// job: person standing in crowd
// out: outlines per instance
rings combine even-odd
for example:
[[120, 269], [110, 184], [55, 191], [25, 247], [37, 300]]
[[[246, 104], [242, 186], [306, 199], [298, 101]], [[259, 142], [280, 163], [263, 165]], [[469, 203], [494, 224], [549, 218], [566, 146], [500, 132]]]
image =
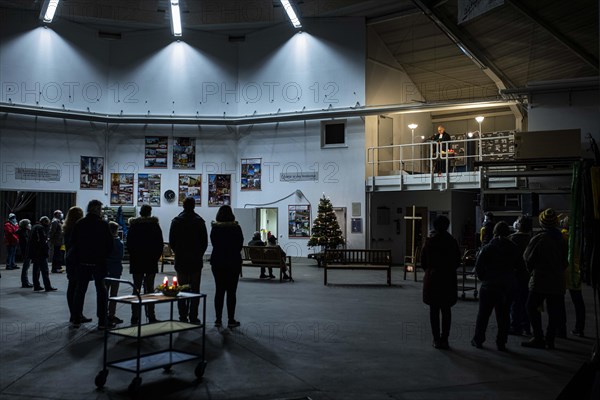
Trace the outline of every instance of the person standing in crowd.
[[237, 222], [230, 206], [224, 205], [217, 211], [216, 220], [212, 224], [210, 236], [213, 248], [210, 261], [211, 267], [215, 282], [215, 293], [214, 302], [216, 318], [215, 323], [216, 327], [222, 327], [222, 314], [225, 297], [227, 293], [227, 303], [228, 325], [230, 329], [240, 326], [240, 322], [235, 319], [236, 304], [237, 302], [236, 294], [239, 277], [241, 270], [241, 250], [243, 246], [243, 236], [241, 228]]
[[[531, 336], [530, 322], [527, 314], [526, 305], [528, 294], [529, 273], [526, 270], [517, 275], [517, 284], [513, 293], [510, 311], [510, 323], [509, 334]], [[517, 247], [520, 255], [522, 257], [528, 244], [531, 239], [532, 222], [530, 217], [523, 215], [518, 218], [515, 225], [517, 231], [508, 237]]]
[[[267, 245], [261, 240], [261, 236], [260, 232], [256, 231], [257, 232], [254, 232], [252, 240], [248, 241], [248, 246], [254, 247], [255, 246], [263, 246]], [[269, 275], [265, 275], [266, 269], [265, 267], [261, 267], [260, 270], [260, 274], [259, 278], [261, 279], [272, 278], [276, 277], [272, 274], [272, 268], [268, 268], [269, 272]]]
[[[580, 257], [579, 244], [576, 237], [572, 246], [569, 246], [570, 235], [569, 218], [567, 215], [560, 223], [563, 236], [569, 247], [568, 264], [566, 271], [566, 286], [575, 309], [575, 326], [571, 333], [576, 336], [583, 337], [584, 334], [586, 309], [582, 294], [580, 263]], [[565, 326], [563, 328], [566, 332], [566, 309], [563, 309]]]
[[[460, 265], [461, 261], [460, 249], [456, 240], [451, 234], [447, 232], [450, 222], [447, 217], [440, 215], [433, 222], [434, 229], [426, 239], [421, 254], [421, 265], [425, 272], [423, 284], [423, 302], [430, 306], [430, 321], [433, 337], [433, 347], [440, 349], [449, 349], [448, 339], [451, 326], [451, 307], [457, 303], [457, 275], [456, 271]], [[440, 312], [441, 314], [441, 334], [440, 331]]]
[[[78, 265], [78, 261], [72, 246], [72, 236], [74, 227], [77, 222], [84, 217], [84, 212], [80, 207], [74, 206], [68, 210], [64, 223], [62, 227], [65, 246], [65, 258], [66, 272], [68, 283], [66, 297], [70, 314], [70, 318], [69, 322], [74, 323], [77, 318], [75, 318], [75, 310], [74, 301], [77, 288], [79, 266]], [[78, 319], [80, 323], [92, 322], [91, 318], [86, 317], [82, 314]]]
[[64, 261], [64, 242], [62, 226], [63, 224], [63, 214], [61, 210], [56, 210], [53, 214], [53, 218], [50, 227], [49, 238], [52, 254], [52, 266], [51, 273], [63, 273], [64, 271], [63, 267]]
[[16, 216], [14, 213], [10, 213], [7, 220], [4, 224], [4, 242], [6, 246], [7, 254], [6, 265], [6, 269], [9, 270], [20, 269], [16, 264], [16, 253], [18, 242], [18, 238], [17, 234], [18, 226]]
[[107, 273], [106, 259], [113, 249], [113, 239], [107, 222], [102, 220], [102, 203], [98, 200], [92, 200], [88, 203], [86, 216], [78, 221], [76, 223], [72, 233], [71, 245], [74, 251], [73, 255], [77, 261], [77, 287], [74, 300], [74, 316], [73, 327], [78, 328], [81, 323], [85, 295], [90, 280], [94, 280], [96, 291], [96, 297], [98, 325], [99, 330], [115, 326], [107, 320], [107, 293], [104, 279]]
[[[156, 275], [158, 272], [158, 262], [162, 254], [164, 241], [158, 218], [151, 216], [152, 210], [152, 206], [144, 204], [140, 210], [140, 217], [131, 219], [127, 239], [127, 247], [129, 252], [130, 266], [130, 273], [132, 273], [135, 290], [141, 293], [142, 286], [145, 294], [153, 293], [155, 288], [154, 284]], [[154, 304], [147, 304], [145, 308], [146, 315], [148, 322], [153, 323], [158, 321], [155, 314], [155, 308]], [[138, 324], [141, 311], [139, 305], [132, 305], [132, 311], [131, 324]]]
[[[123, 269], [122, 261], [124, 254], [124, 245], [118, 234], [119, 224], [113, 221], [109, 221], [109, 227], [110, 231], [113, 236], [113, 247], [111, 252], [107, 258], [107, 277], [111, 278], [120, 279]], [[116, 302], [112, 301], [108, 305], [108, 321], [118, 325], [124, 321], [116, 316]], [[119, 282], [111, 281], [106, 281], [106, 286], [109, 297], [116, 297], [118, 294], [119, 286]]]
[[[529, 283], [529, 294], [526, 306], [533, 331], [533, 339], [521, 343], [524, 347], [553, 349], [557, 328], [560, 324], [561, 316], [561, 307], [564, 302], [565, 286], [565, 272], [568, 263], [567, 246], [558, 227], [559, 223], [557, 215], [553, 208], [548, 208], [539, 214], [539, 223], [543, 230], [532, 238], [527, 247], [523, 256], [527, 269], [531, 275]], [[548, 314], [548, 322], [545, 338], [543, 332], [540, 308], [545, 300]]]
[[489, 243], [493, 238], [493, 231], [495, 226], [494, 215], [493, 213], [488, 211], [484, 215], [484, 220], [482, 226], [480, 230], [480, 234], [479, 238], [480, 238], [481, 247], [482, 247]]
[[517, 283], [517, 274], [523, 275], [525, 268], [521, 254], [515, 244], [507, 238], [511, 230], [504, 221], [500, 221], [495, 226], [493, 231], [494, 237], [488, 244], [483, 247], [477, 258], [475, 268], [477, 276], [482, 282], [479, 293], [479, 308], [477, 316], [475, 332], [471, 344], [478, 348], [482, 348], [486, 338], [485, 334], [491, 312], [495, 310], [497, 325], [497, 331], [496, 346], [499, 351], [506, 351], [506, 346], [510, 320], [510, 310], [511, 296]]
[[[192, 197], [186, 197], [183, 202], [183, 212], [173, 219], [170, 226], [169, 239], [169, 243], [171, 248], [175, 254], [175, 268], [179, 284], [181, 285], [188, 284], [192, 293], [200, 293], [201, 276], [203, 265], [203, 257], [208, 245], [208, 235], [204, 219], [194, 212], [195, 204], [195, 199]], [[199, 324], [202, 322], [198, 319], [199, 303], [199, 298], [194, 298], [190, 300], [182, 300], [178, 302], [179, 321], [188, 322]]]
[[[49, 278], [48, 261], [49, 254], [48, 235], [50, 220], [46, 215], [40, 218], [40, 222], [32, 228], [29, 249], [29, 255], [33, 264], [33, 290], [37, 292], [44, 290], [47, 292], [58, 290], [52, 286]], [[42, 287], [39, 280], [41, 274], [44, 286]]]
[[29, 282], [28, 273], [30, 265], [29, 248], [29, 240], [32, 226], [29, 219], [22, 219], [19, 223], [19, 227], [17, 231], [19, 246], [21, 254], [23, 261], [23, 267], [21, 271], [21, 282], [22, 288], [32, 288], [33, 284]]

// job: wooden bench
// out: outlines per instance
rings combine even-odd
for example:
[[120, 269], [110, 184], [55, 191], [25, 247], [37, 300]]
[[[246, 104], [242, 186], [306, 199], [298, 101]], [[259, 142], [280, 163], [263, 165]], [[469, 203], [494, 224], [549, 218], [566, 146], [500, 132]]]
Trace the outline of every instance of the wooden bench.
[[[243, 246], [242, 251], [242, 267], [252, 267], [279, 268], [280, 282], [282, 282], [284, 274], [287, 270], [290, 282], [292, 280], [292, 265], [291, 256], [283, 256], [283, 252], [280, 246]], [[239, 276], [243, 276], [241, 271]]]
[[391, 285], [391, 250], [344, 249], [326, 249], [324, 255], [322, 265], [324, 269], [324, 285], [327, 285], [327, 278], [328, 270], [387, 270], [387, 285]]
[[165, 264], [169, 264], [174, 265], [175, 263], [175, 255], [171, 248], [169, 244], [165, 242], [163, 246], [163, 252], [161, 256], [161, 273], [163, 273]]

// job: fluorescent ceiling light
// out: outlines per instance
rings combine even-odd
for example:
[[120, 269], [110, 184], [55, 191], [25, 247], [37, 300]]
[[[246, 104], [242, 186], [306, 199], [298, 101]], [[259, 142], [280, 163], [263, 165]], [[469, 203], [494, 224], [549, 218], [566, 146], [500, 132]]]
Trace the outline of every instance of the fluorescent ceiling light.
[[288, 0], [281, 0], [281, 2], [291, 22], [295, 28], [301, 28], [302, 26], [292, 6]]
[[57, 8], [59, 3], [59, 0], [47, 0], [42, 8], [41, 13], [40, 15], [43, 22], [46, 23], [51, 23], [54, 17]]
[[171, 23], [172, 27], [173, 35], [177, 37], [182, 36], [182, 30], [180, 13], [179, 0], [171, 0]]

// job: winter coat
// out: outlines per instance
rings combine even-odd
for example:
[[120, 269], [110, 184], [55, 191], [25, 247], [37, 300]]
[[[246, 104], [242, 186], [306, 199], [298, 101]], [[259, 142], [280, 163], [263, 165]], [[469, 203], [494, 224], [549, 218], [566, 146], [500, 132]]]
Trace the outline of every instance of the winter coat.
[[122, 262], [124, 253], [124, 244], [118, 236], [113, 239], [113, 248], [106, 261], [107, 265], [107, 276], [113, 278], [120, 278], [122, 274], [123, 268]]
[[72, 243], [72, 235], [73, 229], [68, 230], [64, 230], [63, 235], [65, 247], [65, 263], [67, 278], [70, 279], [76, 279], [75, 272], [77, 267], [77, 263], [76, 254], [73, 248]]
[[208, 235], [204, 219], [192, 211], [184, 211], [172, 220], [169, 235], [169, 243], [171, 248], [175, 254], [175, 270], [179, 272], [191, 272], [201, 270], [203, 266], [203, 257], [208, 245]]
[[10, 221], [6, 221], [4, 224], [4, 243], [8, 246], [13, 246], [18, 244], [18, 238], [17, 234], [18, 226], [17, 224], [14, 224]]
[[51, 223], [50, 227], [49, 238], [50, 244], [54, 246], [60, 246], [64, 243], [63, 232], [62, 227], [63, 223], [60, 219], [54, 218]]
[[34, 225], [31, 231], [29, 246], [29, 256], [32, 260], [43, 259], [48, 258], [49, 254], [48, 235], [48, 228], [39, 223]]
[[77, 267], [83, 267], [83, 264], [94, 265], [102, 269], [106, 269], [106, 259], [112, 250], [113, 244], [113, 236], [110, 231], [108, 223], [103, 221], [101, 217], [95, 214], [88, 213], [85, 217], [81, 219], [75, 224], [71, 237], [72, 256], [77, 262]]
[[[508, 239], [516, 245], [518, 249], [520, 255], [521, 261], [525, 250], [531, 239], [531, 234], [519, 231], [508, 236]], [[523, 263], [524, 270], [517, 271], [517, 278], [520, 285], [527, 285], [530, 277], [528, 272]]]
[[455, 238], [447, 232], [434, 232], [426, 240], [421, 253], [421, 265], [425, 272], [423, 284], [423, 302], [428, 305], [448, 307], [454, 305], [457, 301], [457, 269], [460, 265], [461, 261], [461, 256], [459, 247]]
[[539, 233], [533, 237], [527, 247], [523, 256], [526, 264], [527, 270], [531, 273], [531, 277], [529, 281], [529, 290], [536, 293], [564, 295], [565, 291], [565, 273], [568, 263], [568, 254], [567, 245], [560, 231], [556, 228], [552, 228]]
[[517, 276], [526, 276], [525, 266], [520, 252], [517, 246], [510, 239], [503, 237], [494, 237], [489, 243], [482, 248], [476, 260], [475, 269], [478, 279], [482, 281], [482, 287], [492, 288], [508, 292], [512, 291], [517, 283]]
[[20, 251], [23, 258], [25, 259], [29, 258], [29, 249], [28, 249], [30, 237], [31, 230], [26, 228], [18, 228], [17, 233]]
[[213, 222], [210, 235], [211, 241], [213, 247], [210, 262], [212, 267], [229, 268], [237, 270], [241, 268], [242, 259], [241, 252], [244, 240], [242, 231], [237, 221], [232, 222]]
[[162, 254], [164, 242], [162, 231], [160, 227], [157, 217], [140, 217], [131, 220], [128, 232], [127, 241], [127, 248], [129, 253], [130, 269], [130, 273], [134, 274], [147, 273], [158, 273], [158, 262]]

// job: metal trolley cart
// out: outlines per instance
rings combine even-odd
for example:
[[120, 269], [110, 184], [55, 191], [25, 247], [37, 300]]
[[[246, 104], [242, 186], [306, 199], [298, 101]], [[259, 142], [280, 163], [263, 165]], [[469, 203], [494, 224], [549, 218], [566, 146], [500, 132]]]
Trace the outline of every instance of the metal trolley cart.
[[[202, 321], [206, 321], [206, 294], [201, 294], [181, 292], [176, 296], [167, 296], [161, 293], [141, 294], [135, 290], [133, 283], [125, 280], [110, 278], [105, 278], [105, 281], [115, 281], [127, 284], [132, 287], [135, 294], [131, 295], [107, 298], [107, 302], [115, 302], [138, 306], [140, 318], [137, 325], [105, 330], [104, 338], [103, 369], [96, 375], [95, 384], [98, 388], [102, 388], [106, 382], [109, 366], [136, 374], [128, 388], [131, 394], [138, 393], [142, 381], [140, 373], [162, 368], [166, 371], [170, 370], [173, 365], [189, 361], [200, 360], [195, 369], [195, 375], [199, 380], [203, 375], [206, 367], [205, 354], [205, 324], [198, 325], [173, 320], [173, 304], [180, 300], [199, 298], [202, 304]], [[113, 335], [137, 339], [136, 357], [108, 361], [108, 341], [109, 335]], [[198, 354], [173, 349], [173, 334], [194, 329], [202, 329], [201, 350]], [[167, 302], [170, 306], [170, 320], [153, 323], [142, 324], [142, 306], [151, 303], [155, 304]], [[167, 349], [150, 353], [142, 353], [141, 346], [143, 339], [163, 335], [169, 335], [169, 344]]]
[[[466, 299], [466, 291], [473, 290], [473, 296], [476, 300], [478, 296], [478, 286], [477, 277], [474, 269], [476, 258], [476, 254], [475, 250], [466, 250], [462, 258], [461, 266], [459, 268], [457, 272], [461, 280], [458, 286], [458, 290], [462, 292], [461, 299]], [[472, 286], [468, 285], [472, 282]]]

